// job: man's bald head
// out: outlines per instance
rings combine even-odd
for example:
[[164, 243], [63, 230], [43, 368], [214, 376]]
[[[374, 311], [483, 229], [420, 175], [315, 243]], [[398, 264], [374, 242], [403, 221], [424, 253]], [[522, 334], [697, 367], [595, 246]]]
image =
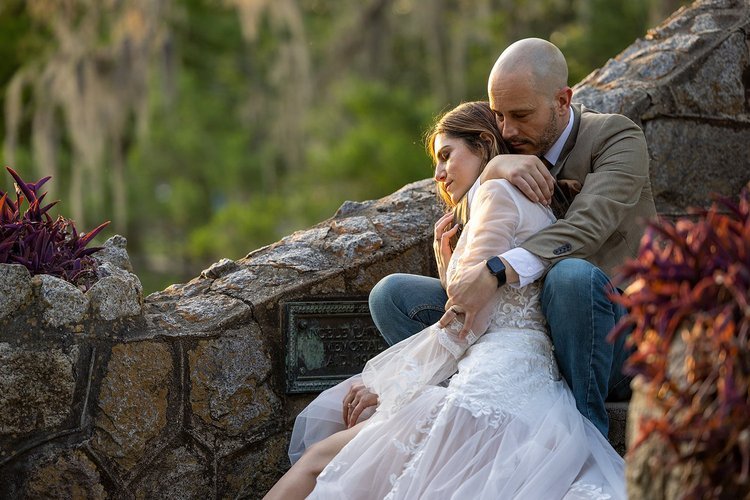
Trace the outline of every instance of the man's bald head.
[[500, 55], [491, 72], [488, 84], [489, 101], [503, 138], [508, 144], [512, 152], [519, 154], [532, 154], [537, 155], [546, 153], [560, 136], [569, 122], [572, 91], [567, 85], [567, 67], [564, 56], [556, 46], [547, 41], [535, 38], [530, 38], [513, 43]]
[[537, 38], [528, 38], [517, 41], [506, 48], [496, 61], [490, 74], [488, 85], [491, 89], [493, 82], [499, 78], [521, 77], [528, 78], [529, 84], [538, 92], [544, 95], [551, 95], [567, 85], [568, 71], [566, 62], [563, 54], [555, 45], [545, 40]]

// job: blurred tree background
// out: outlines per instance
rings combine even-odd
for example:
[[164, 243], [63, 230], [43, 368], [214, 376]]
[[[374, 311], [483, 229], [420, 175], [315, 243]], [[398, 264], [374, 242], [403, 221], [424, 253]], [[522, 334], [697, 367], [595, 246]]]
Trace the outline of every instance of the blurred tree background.
[[[240, 258], [250, 251], [331, 216], [342, 201], [381, 198], [409, 182], [431, 176], [431, 166], [423, 147], [422, 136], [437, 113], [466, 100], [485, 99], [487, 73], [503, 48], [516, 39], [532, 36], [550, 39], [567, 54], [571, 85], [606, 62], [685, 2], [675, 0], [1, 0], [0, 5], [0, 134], [3, 138], [0, 164], [12, 166], [29, 180], [52, 174], [50, 198], [63, 200], [59, 209], [85, 231], [111, 218], [110, 230], [128, 237], [128, 251], [147, 293], [187, 279], [221, 257]], [[0, 178], [1, 189], [11, 189], [9, 175]]]

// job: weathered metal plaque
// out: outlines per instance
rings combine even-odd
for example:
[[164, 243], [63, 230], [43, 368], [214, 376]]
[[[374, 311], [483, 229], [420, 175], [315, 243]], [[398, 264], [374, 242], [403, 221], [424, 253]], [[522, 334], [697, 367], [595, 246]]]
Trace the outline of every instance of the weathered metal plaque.
[[292, 302], [284, 304], [282, 325], [286, 340], [286, 387], [287, 393], [319, 392], [333, 386], [351, 376], [361, 372], [367, 360], [376, 355], [387, 347], [371, 319], [367, 300], [342, 299], [333, 301]]

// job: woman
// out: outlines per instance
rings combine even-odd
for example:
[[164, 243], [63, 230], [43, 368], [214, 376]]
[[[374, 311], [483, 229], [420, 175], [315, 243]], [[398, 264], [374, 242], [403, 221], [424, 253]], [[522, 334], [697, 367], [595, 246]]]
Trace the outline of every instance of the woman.
[[[468, 212], [466, 185], [473, 184], [472, 192], [479, 186], [475, 182], [488, 159], [500, 154], [506, 154], [508, 150], [499, 135], [494, 119], [485, 103], [469, 103], [458, 107], [438, 121], [427, 134], [425, 142], [427, 152], [435, 166], [435, 176], [439, 195], [449, 209], [435, 224], [434, 252], [441, 283], [446, 289], [445, 271]], [[357, 375], [322, 393], [299, 414], [295, 422], [289, 449], [289, 455], [292, 465], [299, 460], [308, 447], [339, 431], [352, 427], [359, 421], [372, 415], [378, 397], [370, 392], [361, 384], [361, 376]], [[445, 164], [436, 154], [435, 141], [440, 133], [446, 133], [453, 139], [459, 139], [465, 142], [468, 149], [452, 154], [451, 163], [465, 168], [451, 168], [450, 193], [446, 190], [447, 174]], [[457, 182], [453, 179], [456, 175], [468, 177]], [[461, 184], [461, 190], [454, 189]]]
[[[476, 321], [477, 328], [465, 338], [458, 337], [462, 325], [456, 320], [446, 328], [434, 325], [381, 353], [367, 364], [362, 375], [364, 385], [379, 398], [377, 411], [371, 418], [313, 445], [269, 493], [267, 498], [304, 498], [339, 498], [440, 498], [625, 498], [623, 462], [597, 430], [577, 410], [570, 390], [558, 374], [539, 301], [539, 283], [520, 288], [502, 286]], [[446, 243], [455, 228], [446, 231], [451, 217], [443, 217], [436, 226], [436, 250], [441, 279], [446, 285], [477, 266], [484, 266], [486, 259], [516, 245], [555, 219], [547, 207], [532, 203], [505, 180], [490, 180], [477, 187], [480, 172], [502, 145], [493, 114], [486, 103], [466, 103], [447, 113], [434, 128], [429, 141], [441, 193], [453, 204], [469, 195], [469, 219], [453, 252]], [[446, 387], [436, 385], [456, 372]]]

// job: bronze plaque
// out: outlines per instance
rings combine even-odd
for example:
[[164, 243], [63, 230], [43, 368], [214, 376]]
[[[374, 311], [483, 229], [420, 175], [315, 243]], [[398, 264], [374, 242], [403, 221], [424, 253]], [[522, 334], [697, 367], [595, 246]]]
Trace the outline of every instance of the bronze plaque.
[[286, 387], [287, 393], [319, 392], [333, 386], [351, 376], [361, 372], [366, 362], [388, 346], [380, 335], [371, 318], [367, 301], [363, 300], [342, 299], [334, 301], [289, 302], [284, 304], [283, 328], [286, 339]]

